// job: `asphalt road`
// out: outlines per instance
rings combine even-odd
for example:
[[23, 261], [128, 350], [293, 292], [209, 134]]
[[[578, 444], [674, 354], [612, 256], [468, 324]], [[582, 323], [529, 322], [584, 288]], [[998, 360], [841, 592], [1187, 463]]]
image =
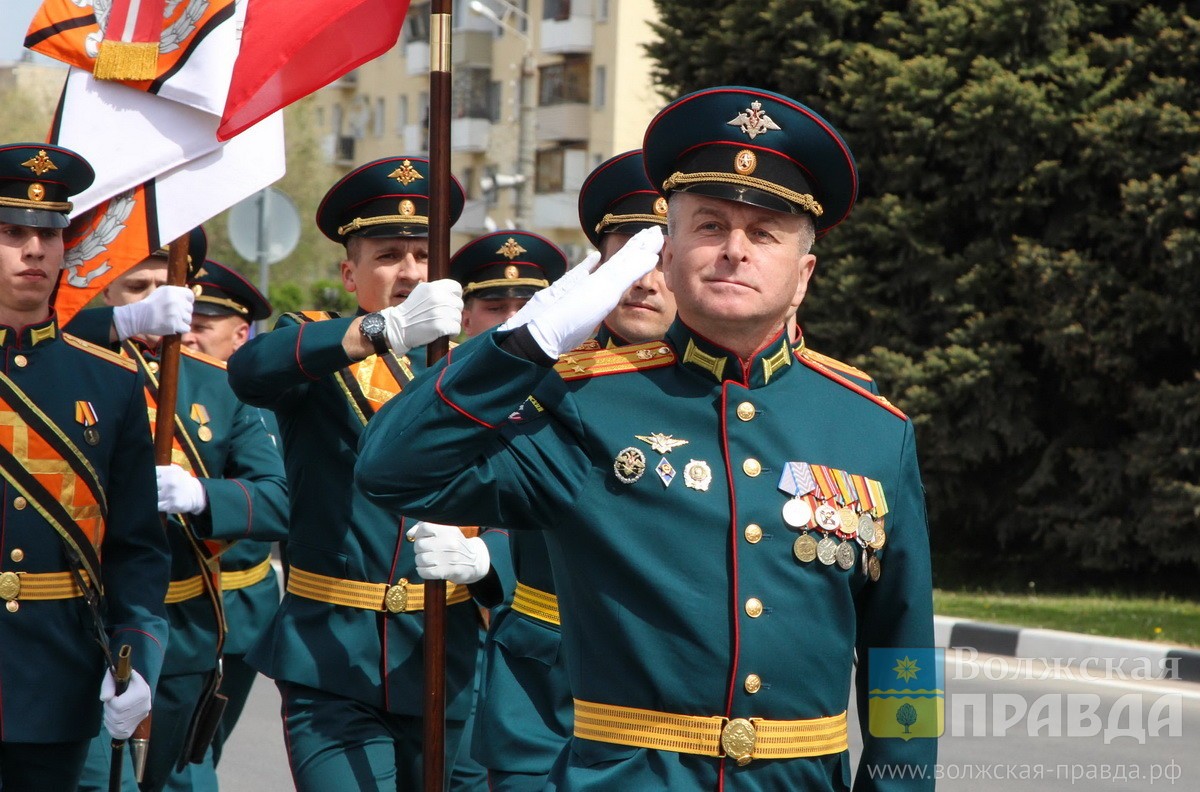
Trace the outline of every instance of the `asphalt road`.
[[[1043, 666], [1006, 658], [981, 656], [974, 662], [959, 662], [950, 651], [946, 669], [946, 731], [940, 743], [938, 790], [953, 792], [1116, 792], [1120, 790], [1200, 789], [1200, 684], [1109, 678], [1098, 669], [1085, 674], [1053, 672]], [[266, 792], [292, 789], [280, 725], [278, 695], [271, 681], [261, 678], [256, 682], [242, 719], [225, 750], [219, 772], [223, 792]], [[1136, 731], [1155, 720], [1163, 720], [1157, 736], [1146, 734], [1140, 743]], [[862, 744], [852, 727], [851, 749], [856, 757]]]

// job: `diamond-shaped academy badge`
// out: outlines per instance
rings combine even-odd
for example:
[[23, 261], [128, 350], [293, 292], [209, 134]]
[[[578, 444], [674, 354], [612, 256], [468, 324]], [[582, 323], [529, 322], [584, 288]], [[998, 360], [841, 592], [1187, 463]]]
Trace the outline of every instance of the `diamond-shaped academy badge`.
[[669, 486], [678, 473], [665, 457], [660, 460], [655, 470], [665, 487]]

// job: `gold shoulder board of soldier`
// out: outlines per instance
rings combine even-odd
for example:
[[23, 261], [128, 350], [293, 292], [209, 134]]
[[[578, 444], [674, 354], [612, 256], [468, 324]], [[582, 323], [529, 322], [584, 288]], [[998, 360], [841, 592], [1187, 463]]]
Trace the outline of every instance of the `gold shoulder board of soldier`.
[[131, 371], [137, 371], [137, 366], [134, 361], [110, 350], [67, 333], [62, 333], [63, 340], [72, 346], [112, 363], [117, 364]]
[[675, 361], [675, 353], [662, 340], [609, 349], [575, 350], [561, 356], [555, 367], [561, 378], [566, 381], [671, 366]]

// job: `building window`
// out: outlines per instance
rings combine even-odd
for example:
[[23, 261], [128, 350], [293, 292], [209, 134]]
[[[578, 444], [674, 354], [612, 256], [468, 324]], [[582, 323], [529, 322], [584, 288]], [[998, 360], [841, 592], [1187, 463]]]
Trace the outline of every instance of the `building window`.
[[585, 57], [567, 57], [560, 63], [542, 67], [540, 71], [539, 90], [539, 106], [545, 106], [573, 103], [587, 103], [589, 99], [589, 59]]
[[488, 118], [493, 123], [499, 123], [501, 119], [501, 115], [503, 83], [500, 81], [491, 81], [489, 88], [489, 113]]
[[386, 126], [386, 104], [384, 98], [380, 97], [376, 100], [375, 111], [373, 115], [373, 132], [375, 137], [379, 138], [383, 137]]
[[572, 146], [538, 151], [535, 168], [535, 192], [540, 193], [556, 193], [579, 189], [587, 173], [586, 162], [586, 150], [582, 147]]
[[461, 68], [455, 70], [453, 76], [452, 103], [452, 118], [474, 118], [487, 119], [492, 117], [492, 111], [490, 105], [492, 85], [490, 68]]
[[397, 135], [403, 135], [405, 129], [409, 124], [409, 110], [408, 97], [405, 95], [399, 95], [398, 100], [397, 125]]
[[417, 4], [413, 3], [408, 10], [403, 28], [405, 43], [429, 42], [430, 7], [428, 3]]
[[570, 0], [545, 0], [543, 8], [543, 20], [561, 21], [565, 21], [569, 20], [571, 13], [571, 4]]
[[606, 66], [600, 65], [595, 67], [595, 78], [593, 94], [594, 100], [594, 108], [598, 110], [605, 107], [606, 99]]
[[608, 0], [595, 0], [596, 4], [595, 22], [607, 22], [609, 15], [609, 4]]

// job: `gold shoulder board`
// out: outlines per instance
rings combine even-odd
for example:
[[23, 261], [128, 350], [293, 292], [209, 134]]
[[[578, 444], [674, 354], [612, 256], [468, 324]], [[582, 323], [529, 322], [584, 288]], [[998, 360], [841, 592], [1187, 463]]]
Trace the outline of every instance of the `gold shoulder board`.
[[873, 381], [872, 377], [865, 372], [848, 364], [805, 347], [800, 354], [803, 355], [816, 362], [841, 373], [848, 374], [857, 378], [868, 382]]
[[671, 366], [676, 358], [674, 352], [662, 340], [608, 349], [576, 350], [561, 356], [555, 367], [561, 378], [566, 381]]
[[196, 351], [189, 348], [181, 346], [180, 349], [182, 354], [186, 356], [221, 369], [226, 371], [227, 367], [226, 362], [201, 352]]
[[61, 338], [68, 344], [107, 361], [118, 365], [131, 371], [137, 371], [137, 366], [134, 361], [108, 349], [92, 343], [64, 332]]
[[805, 366], [865, 398], [903, 420], [907, 421], [908, 417], [885, 398], [875, 395], [858, 384], [852, 381], [830, 367], [814, 359], [803, 352], [798, 352], [795, 357]]

